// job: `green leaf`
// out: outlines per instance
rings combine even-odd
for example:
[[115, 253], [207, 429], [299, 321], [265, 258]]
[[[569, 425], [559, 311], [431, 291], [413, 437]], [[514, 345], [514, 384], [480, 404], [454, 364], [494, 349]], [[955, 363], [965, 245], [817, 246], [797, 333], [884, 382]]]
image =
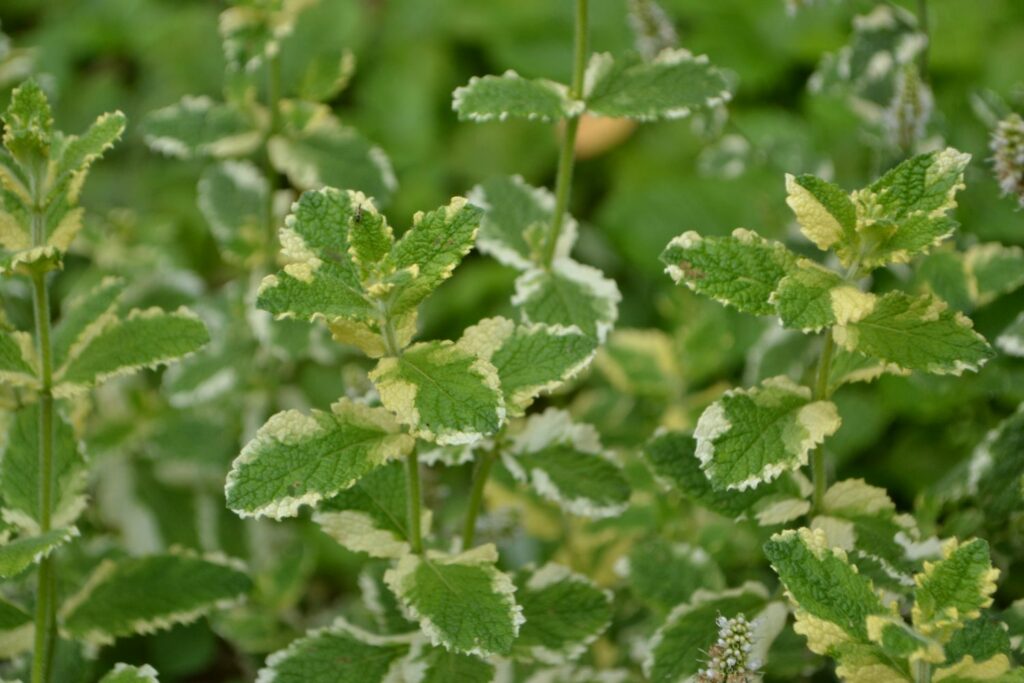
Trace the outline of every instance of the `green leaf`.
[[252, 162], [228, 160], [208, 167], [203, 171], [198, 184], [198, 205], [225, 259], [242, 267], [253, 267], [259, 259], [265, 246], [266, 203], [269, 186], [261, 171]]
[[797, 257], [780, 243], [764, 239], [749, 230], [737, 229], [728, 237], [703, 237], [691, 231], [674, 238], [661, 255], [661, 259], [667, 266], [666, 271], [677, 284], [685, 284], [689, 289], [744, 312], [759, 315], [771, 315], [776, 312], [771, 303], [771, 297], [784, 277], [796, 268]]
[[379, 636], [360, 629], [339, 618], [331, 626], [311, 631], [305, 636], [291, 643], [286, 649], [276, 652], [268, 657], [264, 668], [260, 670], [257, 680], [261, 683], [380, 683], [395, 680], [399, 673], [402, 661], [411, 649], [408, 636]]
[[807, 638], [809, 649], [818, 654], [834, 653], [837, 647], [847, 644], [868, 644], [867, 618], [872, 615], [888, 616], [890, 612], [883, 604], [869, 579], [863, 576], [848, 562], [844, 551], [828, 547], [824, 532], [805, 529], [787, 530], [774, 535], [765, 545], [765, 552], [773, 568], [786, 588], [788, 596], [796, 609], [796, 623], [793, 630]]
[[696, 456], [697, 442], [691, 435], [679, 432], [664, 432], [657, 435], [646, 444], [644, 453], [658, 479], [668, 488], [680, 491], [684, 496], [717, 513], [732, 518], [740, 517], [752, 510], [758, 502], [770, 495], [786, 493], [795, 494], [797, 490], [785, 476], [770, 483], [751, 489], [740, 491], [714, 488], [704, 473]]
[[770, 297], [784, 326], [807, 332], [817, 332], [826, 327], [845, 323], [863, 316], [874, 305], [874, 296], [863, 292], [845, 282], [837, 273], [802, 258], [792, 273], [782, 278]]
[[920, 370], [935, 374], [950, 374], [959, 375], [965, 370], [977, 371], [994, 353], [983, 337], [973, 330], [972, 322], [961, 313], [950, 310], [944, 302], [929, 295], [915, 297], [899, 291], [891, 291], [876, 299], [874, 305], [857, 318], [835, 327], [834, 333], [837, 343], [846, 349], [877, 358], [901, 370]]
[[519, 307], [523, 322], [553, 325], [575, 326], [601, 344], [605, 340], [618, 316], [618, 305], [622, 298], [615, 282], [607, 278], [597, 269], [566, 258], [556, 260], [550, 270], [536, 269], [526, 271], [516, 281], [515, 294], [512, 300], [513, 305]]
[[78, 296], [70, 297], [63, 309], [63, 314], [59, 322], [53, 330], [52, 339], [54, 368], [62, 368], [69, 358], [78, 354], [92, 339], [116, 320], [119, 300], [125, 289], [125, 281], [114, 277], [106, 277], [88, 291]]
[[325, 102], [334, 98], [346, 88], [355, 72], [356, 60], [352, 52], [346, 49], [317, 55], [309, 62], [299, 86], [298, 97], [305, 101]]
[[571, 415], [565, 411], [550, 408], [543, 413], [532, 415], [513, 432], [513, 443], [502, 455], [503, 463], [518, 481], [528, 483], [538, 495], [557, 504], [571, 514], [593, 518], [611, 517], [620, 514], [628, 504], [631, 492], [628, 482], [611, 454], [603, 449], [597, 430], [590, 425], [573, 423]]
[[635, 55], [613, 57], [609, 52], [592, 55], [586, 72], [584, 92], [587, 112], [601, 116], [633, 118], [646, 121], [684, 118], [701, 109], [719, 107], [732, 98], [726, 80], [720, 72], [710, 64], [706, 55], [695, 56], [686, 50], [669, 48], [662, 51], [653, 60], [644, 61]]
[[756, 388], [730, 390], [703, 412], [694, 433], [697, 442], [696, 455], [713, 487], [743, 490], [774, 479], [786, 470], [794, 470], [806, 464], [809, 451], [838, 429], [841, 422], [835, 405], [829, 401], [812, 400], [810, 388], [798, 386], [783, 375], [765, 380]]
[[118, 637], [150, 633], [191, 622], [215, 609], [224, 609], [238, 602], [253, 587], [250, 579], [243, 571], [226, 561], [204, 558], [180, 552], [114, 560], [104, 560], [93, 572], [81, 588], [64, 603], [61, 614], [63, 627], [71, 636], [95, 645], [112, 644]]
[[[39, 424], [38, 405], [21, 409], [15, 414], [3, 446], [0, 464], [0, 495], [4, 520], [17, 526], [27, 534], [38, 534], [40, 530]], [[83, 493], [86, 482], [85, 460], [79, 450], [79, 445], [71, 426], [58, 415], [55, 419], [53, 443], [53, 473], [50, 518], [52, 525], [58, 527], [72, 526], [87, 503]]]
[[9, 106], [3, 115], [5, 127], [3, 138], [4, 145], [20, 163], [28, 166], [48, 158], [53, 134], [53, 120], [48, 98], [35, 80], [29, 80], [12, 90]]
[[987, 542], [982, 539], [974, 539], [961, 544], [955, 539], [951, 539], [943, 545], [943, 558], [935, 562], [925, 562], [923, 572], [915, 576], [916, 588], [914, 594], [915, 602], [912, 613], [914, 626], [923, 634], [935, 637], [944, 642], [966, 622], [980, 617], [982, 609], [992, 605], [999, 570], [992, 567]]
[[270, 517], [276, 519], [297, 515], [302, 505], [313, 505], [352, 486], [362, 477], [391, 460], [406, 455], [414, 445], [413, 439], [402, 433], [392, 415], [384, 409], [370, 407], [344, 398], [333, 405], [330, 412], [314, 411], [309, 415], [296, 410], [285, 411], [272, 416], [236, 458], [228, 475], [225, 490], [228, 507], [243, 517]]
[[[549, 190], [528, 185], [521, 176], [497, 176], [475, 187], [469, 194], [469, 201], [484, 210], [477, 240], [477, 246], [480, 252], [487, 254], [504, 264], [522, 270], [528, 270], [541, 265], [541, 238], [545, 237], [553, 219], [555, 199]], [[555, 259], [567, 258], [576, 240], [578, 225], [568, 213], [563, 218], [563, 224], [555, 250]]]
[[64, 140], [60, 151], [56, 154], [55, 167], [51, 173], [50, 188], [47, 201], [53, 201], [57, 193], [67, 192], [74, 202], [77, 198], [87, 169], [120, 139], [126, 126], [126, 118], [121, 111], [101, 115], [82, 136], [69, 136]]
[[884, 374], [909, 375], [910, 371], [893, 366], [883, 361], [861, 353], [837, 347], [833, 353], [832, 363], [830, 368], [829, 385], [830, 394], [844, 384], [863, 382], [872, 382]]
[[376, 319], [378, 312], [364, 290], [358, 269], [349, 251], [350, 245], [349, 234], [359, 206], [366, 202], [365, 212], [376, 211], [363, 195], [329, 188], [305, 192], [293, 206], [280, 233], [283, 256], [291, 262], [280, 273], [266, 277], [259, 288], [257, 305], [279, 317], [288, 317], [311, 321], [322, 319], [331, 322], [341, 319], [364, 321]]
[[4, 599], [0, 599], [0, 657], [10, 659], [32, 648], [33, 644], [34, 629], [32, 616], [19, 606]]
[[[869, 615], [866, 620], [869, 639], [879, 646], [880, 650], [894, 661], [904, 660], [940, 663], [945, 660], [945, 654], [941, 645], [934, 640], [918, 633], [903, 621], [901, 616]], [[847, 669], [850, 667], [849, 656], [841, 658]]]
[[117, 663], [114, 668], [99, 681], [99, 683], [159, 683], [157, 671], [149, 665], [135, 666], [122, 663]]
[[382, 404], [397, 416], [399, 422], [408, 426], [414, 436], [443, 445], [470, 443], [498, 430], [505, 419], [505, 407], [497, 372], [493, 365], [460, 345], [449, 341], [434, 341], [414, 344], [399, 357], [385, 357], [369, 375], [379, 391]]
[[520, 417], [540, 394], [554, 391], [585, 368], [593, 357], [595, 349], [593, 340], [574, 327], [549, 326], [544, 324], [518, 325], [504, 318], [496, 317], [485, 319], [465, 330], [458, 344], [491, 363], [497, 370], [507, 414], [511, 417]]
[[641, 601], [664, 613], [689, 600], [697, 589], [718, 590], [724, 589], [724, 578], [717, 564], [702, 548], [683, 543], [672, 543], [660, 537], [652, 537], [633, 546], [629, 553], [616, 567], [616, 571], [627, 578], [632, 594]]
[[286, 101], [281, 104], [285, 125], [283, 134], [271, 137], [267, 143], [267, 150], [275, 169], [286, 175], [293, 186], [301, 190], [318, 189], [325, 186], [358, 190], [383, 202], [387, 201], [398, 186], [389, 160], [385, 153], [353, 128], [342, 124], [325, 105], [312, 105], [296, 102]]
[[400, 315], [412, 310], [446, 280], [465, 255], [472, 249], [483, 212], [462, 197], [455, 197], [446, 205], [429, 212], [418, 212], [414, 217], [412, 226], [395, 245], [386, 263], [386, 268], [396, 271], [408, 271], [414, 273], [413, 277], [403, 281], [395, 287], [390, 299], [390, 310], [393, 315]]
[[956, 206], [956, 193], [964, 188], [963, 175], [971, 157], [952, 148], [917, 156], [902, 162], [866, 189], [853, 194], [858, 213], [858, 230], [869, 249], [862, 261], [864, 266], [875, 267], [889, 263], [906, 263], [913, 255], [926, 252], [952, 235], [958, 224], [946, 214]]
[[458, 113], [459, 119], [480, 122], [499, 120], [503, 121], [510, 117], [547, 122], [578, 116], [583, 111], [583, 103], [571, 99], [567, 86], [544, 79], [524, 79], [514, 71], [510, 70], [499, 76], [472, 77], [466, 86], [458, 87], [453, 94], [452, 109]]
[[495, 665], [477, 657], [453, 652], [443, 648], [427, 646], [421, 639], [414, 647], [414, 653], [406, 667], [406, 676], [405, 683], [492, 683], [495, 675]]
[[516, 658], [555, 664], [578, 659], [586, 650], [610, 625], [612, 616], [611, 592], [600, 589], [587, 577], [574, 573], [562, 565], [550, 563], [536, 570], [526, 569], [516, 574], [516, 597], [525, 619], [515, 643]]
[[425, 556], [410, 554], [401, 558], [395, 568], [385, 573], [385, 581], [411, 615], [419, 621], [420, 627], [432, 644], [458, 653], [485, 656], [496, 654], [506, 655], [510, 653], [523, 621], [522, 610], [513, 599], [515, 588], [510, 578], [496, 568], [497, 552], [493, 545], [487, 544], [454, 556], [432, 551]]
[[253, 127], [242, 112], [227, 104], [216, 102], [205, 96], [184, 96], [180, 102], [152, 112], [145, 119], [142, 126], [145, 143], [154, 151], [177, 158], [186, 159], [208, 156], [218, 158], [246, 156], [256, 150], [261, 142], [261, 133]]
[[76, 527], [55, 528], [42, 534], [34, 536], [26, 536], [0, 545], [0, 578], [10, 578], [16, 576], [30, 566], [39, 562], [61, 546], [77, 537], [79, 533]]
[[203, 322], [194, 314], [183, 308], [172, 313], [154, 308], [134, 310], [125, 318], [107, 326], [88, 340], [56, 373], [55, 395], [63, 397], [79, 394], [114, 377], [133, 373], [144, 368], [151, 368], [171, 362], [198, 349], [209, 341], [209, 335]]
[[958, 630], [945, 645], [946, 661], [951, 664], [960, 660], [967, 656], [971, 656], [979, 662], [1001, 654], [1008, 656], [1012, 649], [1011, 639], [1006, 624], [988, 615], [982, 617], [966, 623], [963, 628]]
[[973, 656], [967, 656], [952, 666], [938, 668], [934, 670], [932, 680], [939, 683], [1021, 683], [1024, 679], [1024, 669], [1018, 668], [1011, 668], [1011, 660], [1005, 655], [1000, 654], [983, 661], [977, 661]]
[[786, 174], [787, 203], [796, 216], [802, 233], [821, 250], [835, 249], [844, 265], [849, 266], [859, 244], [856, 207], [846, 192], [836, 185], [811, 175], [794, 176]]
[[[752, 619], [766, 609], [769, 603], [768, 593], [760, 583], [748, 582], [741, 587], [716, 593], [703, 590], [697, 591], [689, 602], [678, 605], [669, 615], [665, 622], [655, 633], [648, 646], [648, 655], [643, 664], [645, 676], [653, 683], [672, 683], [691, 679], [701, 668], [709, 650], [718, 638], [718, 627], [716, 621], [719, 617], [730, 619], [742, 614]], [[766, 649], [767, 645], [762, 639], [761, 646]]]
[[34, 370], [27, 359], [34, 357], [33, 341], [31, 337], [24, 332], [0, 330], [0, 382], [13, 386], [27, 387], [31, 388], [39, 384]]
[[[321, 504], [313, 519], [322, 530], [343, 546], [353, 551], [366, 553], [373, 557], [398, 558], [409, 552], [408, 515], [408, 483], [403, 463], [396, 462], [382, 466], [359, 479], [354, 485]], [[431, 515], [430, 510], [422, 510], [421, 527], [425, 533], [430, 529]]]

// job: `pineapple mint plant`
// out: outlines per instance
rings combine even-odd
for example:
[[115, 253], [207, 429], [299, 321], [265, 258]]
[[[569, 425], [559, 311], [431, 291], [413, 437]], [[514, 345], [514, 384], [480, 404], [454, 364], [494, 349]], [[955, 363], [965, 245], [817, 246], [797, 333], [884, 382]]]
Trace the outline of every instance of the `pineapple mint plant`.
[[78, 523], [87, 507], [88, 459], [79, 437], [83, 429], [80, 400], [95, 387], [117, 377], [173, 361], [195, 351], [208, 341], [207, 329], [195, 315], [185, 309], [169, 312], [155, 308], [124, 311], [119, 301], [126, 285], [116, 278], [105, 278], [94, 288], [59, 302], [62, 314], [54, 326], [51, 282], [59, 275], [65, 257], [82, 225], [83, 211], [77, 201], [90, 166], [121, 137], [126, 121], [120, 111], [103, 115], [80, 136], [55, 130], [47, 97], [36, 82], [29, 81], [16, 88], [4, 116], [2, 171], [3, 273], [29, 282], [34, 332], [21, 331], [6, 321], [2, 335], [7, 434], [0, 473], [4, 546], [0, 549], [0, 576], [14, 583], [14, 591], [26, 600], [3, 601], [6, 633], [3, 646], [6, 657], [32, 651], [25, 675], [38, 682], [55, 680], [55, 654], [65, 640], [96, 646], [127, 635], [191, 619], [243, 597], [250, 579], [232, 563], [183, 551], [129, 558], [114, 555], [97, 562], [85, 582], [74, 591], [59, 576], [62, 553], [82, 541]]

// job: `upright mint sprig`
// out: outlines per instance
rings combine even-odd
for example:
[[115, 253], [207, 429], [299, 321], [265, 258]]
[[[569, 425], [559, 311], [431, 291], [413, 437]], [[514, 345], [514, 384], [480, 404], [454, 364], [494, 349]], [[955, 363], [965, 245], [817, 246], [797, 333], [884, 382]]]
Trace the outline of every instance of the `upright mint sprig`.
[[948, 149], [906, 160], [867, 188], [848, 194], [835, 185], [814, 176], [787, 177], [788, 200], [803, 233], [817, 248], [834, 254], [839, 271], [800, 257], [782, 245], [740, 228], [727, 237], [703, 237], [692, 231], [673, 239], [662, 255], [669, 274], [679, 283], [746, 313], [777, 316], [783, 326], [807, 333], [825, 332], [813, 386], [801, 386], [786, 377], [771, 378], [750, 389], [733, 389], [703, 412], [695, 430], [696, 454], [706, 476], [715, 489], [749, 490], [805, 465], [813, 449], [814, 509], [820, 510], [827, 485], [822, 442], [839, 428], [840, 418], [830, 396], [843, 383], [870, 380], [885, 372], [904, 374], [916, 370], [937, 374], [954, 374], [977, 369], [994, 354], [986, 341], [972, 329], [971, 321], [933, 294], [912, 295], [898, 290], [875, 295], [858, 286], [865, 275], [887, 263], [905, 263], [951, 236], [957, 224], [950, 216], [970, 156]]
[[0, 577], [11, 580], [37, 564], [34, 618], [16, 604], [2, 601], [10, 629], [22, 627], [35, 632], [31, 642], [5, 641], [3, 655], [11, 657], [32, 646], [31, 681], [38, 683], [53, 681], [52, 663], [58, 635], [96, 645], [112, 642], [114, 638], [195, 619], [215, 605], [235, 600], [248, 590], [248, 578], [223, 562], [176, 553], [102, 562], [79, 592], [68, 597], [58, 590], [56, 551], [80, 535], [76, 523], [87, 505], [85, 489], [89, 467], [64, 400], [80, 396], [109, 379], [170, 362], [201, 347], [209, 339], [204, 324], [186, 309], [170, 312], [155, 309], [122, 311], [119, 300], [125, 286], [116, 278], [103, 279], [97, 287], [63, 303], [60, 324], [52, 326], [50, 282], [82, 225], [83, 211], [77, 201], [90, 165], [120, 138], [126, 121], [120, 112], [102, 115], [82, 136], [67, 135], [54, 129], [48, 99], [32, 80], [15, 89], [3, 118], [5, 127], [0, 158], [0, 269], [4, 274], [23, 276], [30, 281], [35, 335], [6, 326], [0, 333], [0, 381], [19, 391], [21, 407], [10, 419], [0, 470], [0, 537]]

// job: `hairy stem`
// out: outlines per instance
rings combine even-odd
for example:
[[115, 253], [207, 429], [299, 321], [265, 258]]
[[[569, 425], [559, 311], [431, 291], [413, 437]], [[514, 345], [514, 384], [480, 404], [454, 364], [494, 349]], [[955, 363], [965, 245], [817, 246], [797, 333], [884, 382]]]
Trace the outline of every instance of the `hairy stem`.
[[[555, 207], [543, 257], [545, 267], [550, 268], [554, 258], [559, 237], [564, 221], [564, 216], [568, 208], [572, 181], [575, 156], [575, 144], [580, 122], [579, 116], [575, 116], [567, 120], [560, 150], [555, 190]], [[573, 72], [569, 94], [572, 99], [581, 99], [583, 92], [583, 84], [587, 53], [588, 33], [588, 0], [576, 0], [576, 11]]]
[[[38, 423], [39, 513], [40, 533], [47, 533], [51, 528], [53, 485], [54, 402], [52, 391], [52, 353], [49, 290], [45, 272], [36, 268], [31, 277], [36, 349], [39, 362], [40, 389], [38, 407]], [[38, 572], [32, 674], [32, 683], [48, 683], [51, 679], [51, 665], [55, 640], [56, 608], [56, 567], [52, 555], [40, 561]], [[44, 208], [41, 203], [43, 172], [41, 168], [35, 175], [32, 187], [34, 198], [31, 232], [35, 246], [45, 245]]]
[[484, 490], [492, 467], [497, 454], [497, 445], [482, 455], [476, 466], [474, 473], [473, 485], [463, 531], [463, 548], [468, 549], [472, 547], [474, 539], [477, 519], [481, 510]]
[[922, 661], [918, 661], [914, 669], [914, 683], [931, 683], [932, 677], [931, 666], [929, 662]]
[[[267, 183], [267, 195], [265, 199], [264, 214], [265, 242], [265, 257], [264, 268], [267, 273], [271, 273], [275, 270], [277, 250], [276, 224], [274, 208], [274, 201], [277, 173], [271, 161], [269, 152], [265, 143], [263, 153], [264, 173]], [[281, 73], [279, 54], [267, 55], [266, 67], [266, 103], [270, 117], [267, 141], [280, 131], [280, 109]]]
[[[831, 328], [826, 333], [816, 372], [816, 379], [812, 394], [814, 400], [826, 400], [829, 396], [829, 377], [834, 346], [834, 341]], [[812, 456], [812, 476], [814, 488], [813, 497], [813, 508], [816, 512], [821, 510], [825, 493], [828, 485], [826, 468], [824, 446], [819, 444], [815, 449]]]

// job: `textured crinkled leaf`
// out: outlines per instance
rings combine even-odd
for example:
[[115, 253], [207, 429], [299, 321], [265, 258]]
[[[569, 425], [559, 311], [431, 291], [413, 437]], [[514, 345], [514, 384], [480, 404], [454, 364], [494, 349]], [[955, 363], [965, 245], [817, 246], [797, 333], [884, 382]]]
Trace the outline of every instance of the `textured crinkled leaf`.
[[525, 619], [515, 643], [515, 656], [520, 659], [552, 663], [561, 663], [579, 658], [590, 644], [610, 625], [612, 614], [611, 594], [595, 585], [589, 578], [573, 572], [561, 565], [550, 563], [538, 569], [526, 569], [516, 574], [516, 597]]
[[396, 271], [411, 271], [414, 276], [397, 284], [390, 298], [390, 309], [393, 314], [401, 314], [413, 309], [436, 289], [451, 273], [473, 246], [482, 215], [482, 210], [472, 205], [464, 197], [455, 197], [447, 205], [426, 213], [418, 212], [414, 217], [412, 226], [395, 245], [386, 265]]
[[979, 618], [965, 623], [963, 627], [955, 632], [948, 642], [944, 646], [947, 663], [954, 663], [970, 655], [977, 661], [982, 661], [1001, 654], [1009, 656], [1013, 647], [1009, 630], [1005, 624], [989, 615], [984, 614]]
[[[505, 264], [524, 271], [539, 266], [541, 259], [537, 237], [546, 234], [552, 220], [555, 206], [554, 196], [545, 188], [531, 187], [519, 176], [498, 176], [478, 185], [469, 194], [469, 201], [484, 210], [477, 239], [478, 250]], [[577, 223], [566, 213], [554, 254], [556, 259], [567, 258], [576, 240]]]
[[684, 496], [713, 511], [731, 518], [739, 517], [754, 509], [757, 502], [770, 495], [794, 495], [800, 491], [786, 475], [756, 488], [742, 491], [715, 489], [704, 473], [696, 456], [697, 441], [691, 435], [680, 432], [664, 432], [649, 440], [643, 451], [656, 475], [665, 485], [681, 492]]
[[61, 611], [63, 628], [70, 636], [98, 645], [113, 643], [117, 637], [151, 633], [180, 624], [189, 623], [215, 609], [222, 609], [235, 604], [250, 591], [253, 584], [245, 572], [223, 560], [208, 559], [184, 553], [170, 553], [103, 561], [75, 594], [67, 599]]
[[702, 548], [683, 543], [672, 543], [660, 537], [652, 537], [633, 546], [628, 555], [616, 565], [616, 571], [627, 578], [632, 594], [647, 605], [664, 612], [689, 600], [697, 589], [720, 590], [725, 587], [723, 574], [715, 562]]
[[10, 659], [32, 648], [34, 630], [32, 616], [19, 606], [0, 598], [0, 657]]
[[383, 358], [369, 375], [380, 393], [382, 404], [394, 413], [402, 424], [407, 425], [413, 435], [442, 445], [469, 443], [498, 430], [505, 418], [505, 408], [497, 372], [492, 364], [451, 341], [434, 341], [415, 344], [407, 349], [402, 356]]
[[117, 663], [115, 667], [100, 680], [99, 683], [159, 683], [158, 673], [152, 666], [148, 665], [136, 666], [123, 663]]
[[125, 282], [119, 278], [107, 277], [88, 291], [79, 296], [70, 298], [63, 308], [64, 312], [52, 333], [53, 366], [60, 369], [71, 356], [77, 355], [94, 337], [102, 332], [116, 320], [119, 300], [125, 288]]
[[29, 80], [19, 86], [12, 91], [9, 104], [2, 117], [5, 125], [3, 139], [4, 145], [19, 162], [27, 164], [48, 159], [53, 131], [53, 121], [50, 106], [46, 95], [35, 80]]
[[459, 87], [454, 91], [452, 107], [460, 119], [481, 122], [495, 120], [505, 120], [510, 117], [549, 122], [575, 116], [582, 112], [584, 103], [572, 100], [566, 86], [546, 79], [525, 79], [514, 71], [509, 70], [500, 76], [473, 77], [466, 86]]
[[5, 330], [0, 330], [0, 382], [14, 386], [33, 387], [37, 385], [38, 381], [34, 370], [26, 358], [26, 354], [32, 354], [32, 341], [29, 337], [18, 332], [9, 332]]
[[185, 96], [179, 103], [154, 111], [145, 118], [142, 128], [145, 142], [152, 150], [171, 156], [184, 159], [208, 156], [220, 158], [242, 156], [252, 153], [260, 144], [261, 134], [240, 111], [229, 105], [217, 102], [205, 96]]
[[225, 489], [227, 506], [241, 516], [282, 518], [297, 515], [302, 505], [313, 505], [353, 485], [362, 477], [391, 460], [405, 455], [415, 445], [412, 438], [400, 432], [398, 424], [389, 411], [342, 399], [333, 405], [330, 412], [314, 411], [308, 415], [296, 410], [289, 410], [273, 415], [245, 447], [232, 466]]
[[930, 295], [914, 296], [898, 291], [892, 291], [876, 298], [872, 309], [857, 319], [837, 326], [834, 331], [836, 341], [846, 349], [877, 358], [901, 370], [920, 370], [935, 374], [960, 374], [965, 370], [977, 371], [994, 353], [983, 337], [974, 331], [971, 321], [961, 313], [951, 310], [944, 302]]
[[809, 451], [838, 429], [841, 422], [835, 405], [829, 401], [812, 401], [810, 389], [797, 385], [783, 375], [765, 380], [759, 386], [749, 389], [736, 389], [728, 391], [702, 413], [694, 432], [697, 443], [696, 454], [702, 468], [714, 487], [743, 490], [774, 479], [786, 470], [794, 470], [806, 464]]
[[[359, 479], [353, 486], [321, 504], [313, 517], [324, 532], [349, 550], [366, 553], [373, 557], [397, 558], [409, 552], [408, 533], [408, 483], [403, 464], [397, 462], [380, 467]], [[423, 510], [420, 529], [429, 530], [431, 517], [430, 510]]]
[[798, 329], [804, 332], [817, 332], [826, 327], [855, 320], [871, 311], [875, 296], [863, 292], [845, 282], [837, 273], [806, 260], [801, 260], [794, 271], [781, 279], [770, 297], [784, 326]]
[[851, 683], [907, 683], [906, 665], [903, 661], [895, 660], [878, 645], [853, 642], [848, 642], [835, 646], [832, 656], [836, 659], [836, 675], [842, 680]]
[[845, 643], [868, 644], [867, 619], [870, 615], [888, 616], [891, 612], [883, 605], [870, 580], [860, 575], [848, 561], [844, 550], [828, 548], [824, 533], [804, 528], [799, 530], [787, 530], [774, 535], [765, 545], [764, 550], [773, 568], [778, 575], [796, 609], [796, 631], [808, 639], [808, 646], [814, 653], [827, 654]]
[[497, 552], [493, 545], [487, 544], [457, 555], [451, 555], [430, 551], [424, 556], [409, 554], [401, 558], [395, 568], [385, 573], [385, 581], [413, 617], [432, 644], [463, 654], [489, 655], [510, 653], [523, 621], [522, 611], [514, 599], [515, 587], [511, 579], [496, 568]]
[[198, 205], [225, 259], [240, 265], [252, 265], [255, 257], [265, 248], [267, 195], [269, 187], [266, 179], [258, 168], [249, 161], [229, 160], [207, 167], [200, 178], [198, 185]]
[[663, 400], [679, 395], [682, 390], [682, 372], [674, 340], [666, 333], [656, 329], [616, 329], [595, 356], [595, 365], [615, 388], [626, 395], [647, 397]]
[[720, 616], [729, 619], [741, 614], [751, 619], [765, 609], [769, 602], [769, 594], [761, 584], [750, 582], [738, 588], [719, 592], [697, 591], [690, 601], [676, 606], [648, 644], [648, 653], [643, 665], [645, 676], [653, 683], [672, 683], [689, 680], [701, 669], [707, 653], [718, 637], [718, 627], [715, 620]]
[[653, 60], [645, 61], [634, 55], [615, 57], [607, 53], [596, 54], [592, 56], [585, 75], [584, 95], [588, 112], [599, 116], [620, 117], [648, 120], [684, 118], [699, 110], [722, 105], [731, 98], [725, 78], [704, 55], [695, 56], [686, 50], [669, 48], [662, 51]]
[[459, 345], [491, 363], [497, 369], [507, 414], [512, 417], [521, 416], [538, 395], [553, 391], [584, 369], [593, 357], [595, 348], [594, 340], [583, 334], [578, 328], [543, 325], [545, 324], [519, 325], [504, 318], [497, 317], [483, 320], [465, 331]]
[[868, 248], [862, 264], [870, 267], [879, 266], [889, 262], [906, 262], [915, 254], [925, 252], [950, 236], [958, 224], [946, 214], [956, 206], [956, 192], [964, 188], [963, 175], [971, 156], [950, 148], [944, 150], [917, 156], [903, 162], [888, 172], [866, 189], [853, 193], [858, 213], [858, 231]]
[[[18, 410], [11, 423], [0, 459], [0, 492], [2, 500], [2, 516], [6, 522], [13, 524], [29, 534], [38, 534], [40, 529], [39, 425], [38, 404]], [[61, 527], [73, 525], [86, 503], [83, 492], [86, 481], [85, 461], [79, 450], [79, 445], [70, 425], [58, 416], [55, 420], [52, 454], [53, 477], [52, 482], [50, 519], [53, 526]]]
[[55, 550], [80, 534], [76, 527], [64, 527], [50, 530], [42, 534], [33, 536], [24, 536], [13, 541], [9, 541], [0, 546], [0, 578], [11, 578], [49, 555]]
[[530, 485], [540, 496], [557, 504], [571, 514], [595, 518], [615, 516], [623, 511], [627, 505], [631, 494], [630, 487], [620, 468], [603, 448], [597, 430], [590, 425], [574, 423], [569, 413], [552, 407], [543, 413], [532, 416], [516, 428], [512, 445], [503, 454], [503, 462], [516, 479]]
[[386, 683], [398, 680], [402, 660], [410, 651], [410, 640], [408, 636], [382, 636], [373, 634], [356, 627], [339, 618], [331, 626], [311, 631], [301, 638], [294, 641], [285, 649], [271, 654], [257, 676], [256, 683]]
[[786, 174], [787, 203], [794, 213], [802, 233], [821, 250], [835, 249], [845, 265], [849, 265], [851, 256], [855, 256], [858, 244], [856, 208], [848, 194], [837, 185], [811, 175], [793, 176]]
[[737, 229], [728, 237], [703, 237], [691, 231], [674, 238], [661, 255], [661, 259], [666, 265], [666, 271], [677, 284], [684, 284], [692, 290], [744, 312], [759, 315], [771, 315], [776, 312], [771, 303], [771, 295], [778, 287], [780, 280], [796, 268], [797, 257], [780, 243], [764, 239], [747, 229]]
[[293, 206], [280, 233], [283, 255], [290, 263], [280, 272], [264, 279], [259, 289], [257, 305], [279, 317], [291, 317], [309, 321], [324, 319], [329, 322], [347, 318], [359, 321], [374, 320], [380, 315], [364, 290], [357, 266], [350, 253], [349, 231], [360, 203], [365, 197], [356, 193], [325, 188], [305, 192]]
[[526, 271], [517, 279], [513, 305], [519, 307], [524, 323], [544, 323], [550, 325], [575, 326], [599, 343], [604, 341], [618, 316], [618, 305], [622, 298], [615, 282], [607, 278], [597, 269], [566, 258], [556, 260], [550, 270], [535, 269]]
[[414, 655], [406, 664], [404, 672], [405, 677], [403, 683], [492, 683], [495, 676], [495, 666], [490, 662], [474, 656], [453, 652], [441, 647], [431, 647], [419, 640], [418, 647], [414, 646]]
[[90, 338], [66, 363], [56, 374], [55, 395], [68, 396], [83, 392], [113, 377], [132, 373], [140, 369], [168, 363], [197, 350], [210, 340], [204, 323], [197, 316], [183, 308], [173, 313], [154, 308], [145, 310], [134, 310], [127, 317], [112, 324]]
[[385, 203], [398, 186], [389, 159], [383, 151], [364, 137], [356, 129], [343, 125], [326, 105], [311, 105], [307, 103], [287, 101], [281, 104], [285, 125], [283, 134], [271, 137], [267, 143], [267, 150], [275, 168], [287, 176], [293, 186], [301, 190], [317, 189], [323, 186], [358, 190]]
[[943, 545], [943, 558], [935, 562], [925, 562], [923, 572], [914, 577], [916, 588], [914, 594], [915, 602], [912, 614], [914, 625], [922, 633], [945, 641], [967, 621], [977, 619], [981, 614], [981, 609], [991, 606], [999, 570], [992, 567], [987, 542], [982, 539], [974, 539], [961, 544], [955, 539], [951, 539]]

